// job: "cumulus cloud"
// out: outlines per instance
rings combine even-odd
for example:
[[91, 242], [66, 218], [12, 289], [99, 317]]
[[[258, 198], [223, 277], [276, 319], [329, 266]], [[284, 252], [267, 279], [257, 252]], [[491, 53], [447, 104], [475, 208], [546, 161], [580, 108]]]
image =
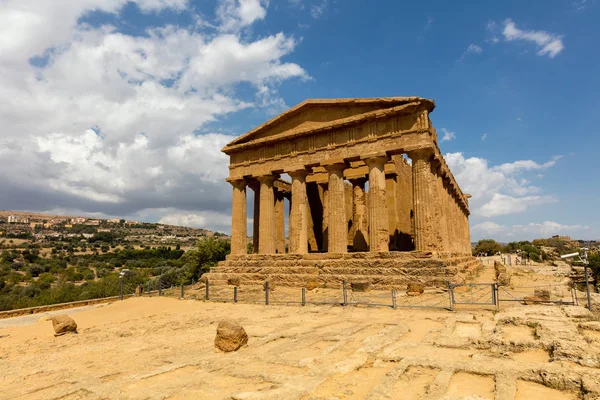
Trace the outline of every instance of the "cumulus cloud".
[[[281, 60], [296, 49], [297, 40], [281, 32], [257, 38], [243, 28], [266, 17], [267, 2], [257, 0], [217, 1], [213, 23], [189, 27], [169, 25], [148, 28], [144, 35], [129, 35], [111, 26], [94, 26], [80, 22], [80, 17], [96, 11], [119, 15], [127, 0], [95, 0], [39, 2], [34, 0], [0, 2], [0, 118], [3, 122], [0, 128], [0, 201], [5, 208], [40, 210], [60, 209], [120, 216], [146, 215], [150, 219], [160, 217], [159, 211], [169, 207], [169, 215], [203, 215], [208, 224], [218, 223], [208, 215], [229, 214], [230, 188], [223, 180], [227, 175], [227, 157], [219, 151], [234, 135], [210, 131], [207, 125], [241, 109], [256, 108], [265, 111], [286, 105], [278, 94], [278, 86], [291, 79], [309, 79], [302, 66]], [[135, 0], [140, 12], [158, 14], [164, 10], [193, 13], [185, 0]], [[29, 63], [35, 56], [43, 62]]]
[[444, 134], [441, 140], [443, 143], [443, 141], [447, 141], [454, 140], [456, 137], [455, 132], [449, 131], [449, 130], [445, 128], [441, 128], [441, 129]]
[[530, 183], [530, 181], [521, 175], [532, 170], [540, 171], [554, 166], [560, 157], [558, 156], [547, 162], [540, 164], [531, 160], [520, 160], [491, 167], [486, 159], [475, 157], [465, 158], [462, 153], [449, 153], [444, 156], [447, 162], [463, 191], [473, 196], [470, 200], [470, 206], [472, 214], [479, 217], [492, 217], [524, 212], [533, 206], [557, 201], [554, 195], [540, 195], [541, 188]]
[[541, 56], [547, 55], [551, 58], [553, 58], [559, 54], [564, 49], [564, 45], [562, 41], [562, 36], [544, 31], [524, 30], [517, 28], [515, 23], [510, 19], [506, 19], [504, 22], [504, 28], [502, 34], [506, 41], [511, 41], [520, 40], [534, 43], [538, 49], [537, 54]]

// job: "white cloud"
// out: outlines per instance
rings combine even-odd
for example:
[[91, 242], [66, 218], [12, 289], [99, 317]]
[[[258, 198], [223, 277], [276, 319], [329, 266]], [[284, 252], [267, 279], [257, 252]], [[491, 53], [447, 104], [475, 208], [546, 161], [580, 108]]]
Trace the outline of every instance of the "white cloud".
[[479, 209], [479, 214], [485, 217], [492, 217], [516, 213], [522, 213], [532, 206], [537, 205], [556, 202], [558, 200], [553, 196], [523, 196], [519, 197], [506, 195], [499, 193], [494, 193], [491, 199]]
[[466, 51], [467, 54], [481, 54], [483, 51], [483, 49], [479, 46], [473, 43], [471, 43], [468, 47]]
[[267, 13], [266, 8], [268, 5], [268, 1], [264, 0], [220, 0], [220, 4], [217, 9], [217, 16], [221, 23], [218, 29], [225, 31], [235, 31], [251, 24], [257, 20], [261, 20], [265, 18]]
[[481, 138], [482, 141], [485, 141], [487, 138], [488, 134], [486, 133], [484, 133]]
[[444, 134], [441, 140], [443, 143], [443, 141], [447, 141], [454, 140], [456, 137], [455, 132], [452, 132], [445, 128], [441, 128], [441, 129]]
[[312, 5], [310, 11], [312, 18], [317, 19], [323, 16], [328, 6], [329, 0], [323, 0], [318, 4]]
[[171, 225], [192, 227], [195, 228], [204, 228], [209, 226], [218, 231], [225, 232], [230, 232], [231, 217], [229, 214], [221, 213], [198, 212], [192, 213], [182, 212], [172, 209], [167, 208], [165, 209], [147, 210], [152, 212], [153, 215], [163, 215], [158, 221], [159, 223]]
[[[149, 29], [144, 36], [133, 36], [117, 31], [115, 27], [81, 25], [79, 18], [94, 10], [119, 14], [127, 0], [95, 0], [39, 2], [35, 0], [19, 0], [0, 3], [0, 159], [0, 202], [7, 208], [45, 210], [58, 208], [121, 216], [136, 215], [146, 209], [157, 211], [169, 206], [172, 214], [228, 214], [230, 187], [224, 180], [227, 175], [227, 158], [219, 150], [234, 137], [221, 133], [198, 134], [209, 131], [207, 124], [242, 109], [253, 107], [264, 112], [286, 106], [278, 94], [278, 86], [290, 79], [309, 79], [302, 66], [281, 60], [294, 51], [297, 41], [283, 32], [254, 38], [249, 30], [242, 35], [238, 30], [266, 17], [267, 1], [219, 1], [216, 21], [189, 27], [167, 25]], [[142, 12], [160, 13], [165, 8], [192, 13], [185, 0], [136, 0]], [[30, 65], [29, 58], [40, 55], [47, 61], [39, 66]], [[208, 224], [216, 221], [207, 217]]]
[[563, 235], [566, 233], [578, 233], [590, 229], [590, 226], [580, 225], [568, 225], [553, 221], [544, 221], [541, 223], [535, 223], [507, 225], [501, 225], [491, 221], [486, 221], [472, 226], [472, 230], [474, 234], [480, 237], [491, 237], [500, 239], [517, 236], [522, 237], [526, 237], [530, 239], [537, 238], [546, 238], [555, 235]]
[[537, 54], [541, 56], [547, 55], [552, 59], [564, 49], [564, 45], [562, 41], [562, 36], [544, 31], [524, 30], [517, 28], [515, 23], [510, 19], [506, 19], [504, 22], [504, 29], [502, 33], [506, 41], [522, 40], [535, 43], [538, 48]]
[[462, 153], [449, 153], [444, 156], [447, 162], [463, 191], [474, 196], [469, 200], [471, 212], [475, 216], [492, 217], [523, 212], [534, 206], [557, 201], [553, 195], [540, 195], [541, 188], [533, 185], [521, 175], [533, 170], [538, 171], [544, 170], [554, 166], [559, 157], [545, 163], [540, 164], [530, 160], [521, 160], [496, 166], [489, 166], [487, 160], [475, 157], [465, 158]]

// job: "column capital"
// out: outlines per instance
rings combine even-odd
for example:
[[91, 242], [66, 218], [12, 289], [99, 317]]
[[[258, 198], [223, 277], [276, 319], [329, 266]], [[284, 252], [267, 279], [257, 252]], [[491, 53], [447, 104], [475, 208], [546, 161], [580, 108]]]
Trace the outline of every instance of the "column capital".
[[243, 189], [248, 185], [248, 181], [247, 180], [243, 178], [238, 178], [240, 179], [227, 179], [228, 182], [235, 188], [239, 189]]
[[421, 159], [428, 159], [434, 155], [434, 153], [432, 149], [428, 148], [423, 148], [425, 149], [419, 149], [407, 152], [407, 155], [412, 159], [410, 160]]
[[275, 175], [262, 175], [264, 176], [259, 176], [255, 178], [262, 184], [271, 184], [275, 181], [276, 177]]
[[330, 162], [332, 163], [322, 164], [322, 165], [329, 173], [336, 172], [344, 173], [343, 172], [343, 171], [346, 167], [346, 163], [344, 161], [340, 160], [341, 161]]
[[383, 155], [378, 155], [363, 159], [370, 169], [371, 167], [376, 166], [383, 170], [384, 168], [385, 163], [387, 163], [388, 159], [388, 157]]
[[299, 169], [288, 171], [287, 170], [288, 175], [293, 179], [298, 179], [302, 181], [306, 180], [305, 179], [312, 171], [308, 169], [304, 168], [300, 169]]

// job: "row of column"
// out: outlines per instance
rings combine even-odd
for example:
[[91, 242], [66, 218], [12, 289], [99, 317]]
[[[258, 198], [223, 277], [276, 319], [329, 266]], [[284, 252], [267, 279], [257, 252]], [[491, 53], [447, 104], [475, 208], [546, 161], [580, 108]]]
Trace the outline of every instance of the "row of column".
[[[415, 248], [419, 250], [448, 251], [470, 253], [469, 229], [467, 212], [457, 202], [429, 152], [417, 151], [408, 153], [412, 160], [413, 188], [414, 234]], [[354, 248], [374, 252], [389, 252], [389, 231], [385, 172], [386, 156], [378, 156], [366, 159], [369, 183], [368, 202], [364, 202], [366, 178], [353, 179], [353, 223], [356, 232]], [[275, 221], [283, 221], [284, 207], [283, 197], [277, 197], [273, 187], [276, 177], [271, 175], [257, 177], [257, 182], [251, 182], [251, 188], [256, 192], [254, 215], [255, 220], [253, 236], [255, 249], [261, 254], [284, 253], [285, 235], [283, 224]], [[327, 229], [327, 251], [333, 253], [347, 253], [348, 233], [346, 213], [344, 174], [346, 163], [340, 162], [325, 165], [329, 178], [323, 201], [323, 230]], [[289, 253], [308, 254], [308, 217], [309, 209], [305, 178], [310, 174], [309, 168], [288, 172], [291, 178], [291, 205], [289, 223]], [[231, 252], [235, 254], [247, 254], [246, 192], [247, 180], [230, 180], [233, 188]]]

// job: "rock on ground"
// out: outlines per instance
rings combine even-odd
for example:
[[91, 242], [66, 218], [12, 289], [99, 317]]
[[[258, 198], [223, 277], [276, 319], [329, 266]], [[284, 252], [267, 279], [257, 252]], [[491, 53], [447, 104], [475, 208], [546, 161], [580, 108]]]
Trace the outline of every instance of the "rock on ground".
[[229, 319], [224, 319], [218, 324], [215, 340], [215, 345], [220, 351], [229, 352], [236, 351], [243, 346], [248, 344], [248, 335], [242, 326], [236, 321]]
[[419, 295], [423, 293], [425, 288], [424, 284], [423, 284], [419, 282], [409, 282], [407, 286], [407, 294], [410, 295]]
[[77, 325], [75, 321], [70, 317], [66, 315], [59, 315], [48, 318], [52, 321], [55, 334], [55, 336], [59, 336], [63, 335], [67, 333], [77, 333]]

